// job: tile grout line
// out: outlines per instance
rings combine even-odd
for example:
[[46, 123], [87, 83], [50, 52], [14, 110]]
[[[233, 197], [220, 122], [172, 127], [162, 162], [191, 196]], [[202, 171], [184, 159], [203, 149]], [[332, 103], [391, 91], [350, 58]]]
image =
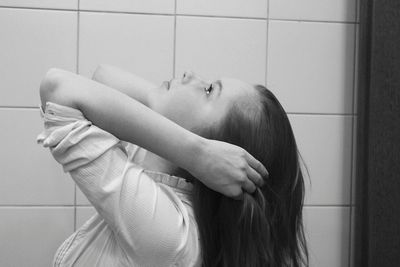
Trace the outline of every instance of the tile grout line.
[[268, 50], [269, 30], [269, 8], [270, 2], [271, 1], [267, 0], [267, 10], [266, 27], [266, 49], [265, 47], [266, 51], [265, 66], [265, 87], [267, 87], [268, 68]]
[[72, 204], [56, 204], [52, 205], [38, 204], [0, 204], [0, 208], [16, 207], [27, 208], [31, 207], [34, 208], [41, 207], [58, 208], [62, 208], [67, 207], [72, 208], [76, 205]]
[[[77, 22], [77, 42], [76, 61], [76, 73], [79, 74], [79, 53], [80, 49], [79, 45], [80, 27], [80, 0], [78, 0]], [[77, 186], [75, 182], [74, 185], [74, 232], [76, 231], [77, 223], [77, 201]]]
[[78, 4], [77, 17], [77, 42], [76, 59], [76, 73], [79, 74], [79, 43], [80, 27], [80, 13], [79, 9], [80, 5], [80, 0], [78, 0]]
[[174, 13], [174, 29], [173, 52], [173, 77], [171, 78], [175, 78], [176, 68], [176, 31], [177, 19], [176, 15], [177, 5], [177, 0], [175, 0]]
[[360, 24], [356, 21], [333, 21], [323, 20], [299, 19], [293, 19], [275, 18], [269, 18], [269, 20], [278, 21], [296, 22], [316, 23], [328, 23], [345, 24]]
[[77, 211], [76, 198], [77, 196], [76, 191], [77, 193], [76, 187], [76, 183], [74, 186], [74, 233], [76, 230], [76, 225]]
[[77, 9], [69, 8], [60, 8], [42, 7], [38, 7], [20, 6], [10, 6], [0, 5], [0, 8], [9, 9], [25, 9], [38, 10], [61, 11], [77, 11]]
[[[140, 12], [128, 12], [118, 11], [96, 10], [86, 10], [84, 9], [78, 11], [80, 12], [107, 13], [127, 14], [138, 15], [154, 15], [177, 16], [199, 17], [212, 18], [226, 18], [236, 19], [259, 20], [265, 20], [266, 18], [262, 17], [242, 17], [234, 16], [212, 15], [190, 14], [179, 14], [175, 12], [174, 14], [166, 13], [162, 13]], [[356, 21], [338, 21], [318, 20], [294, 19], [276, 18], [268, 18], [266, 19], [278, 21], [301, 22], [320, 23], [327, 23], [348, 24], [360, 24]], [[46, 8], [24, 7], [0, 6], [0, 8], [28, 9], [37, 10], [61, 11], [77, 11], [79, 10], [73, 9], [68, 9]]]

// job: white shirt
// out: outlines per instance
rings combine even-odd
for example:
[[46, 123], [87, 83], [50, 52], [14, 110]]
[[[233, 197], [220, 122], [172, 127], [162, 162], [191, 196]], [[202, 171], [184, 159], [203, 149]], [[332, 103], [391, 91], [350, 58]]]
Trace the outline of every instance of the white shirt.
[[96, 210], [96, 214], [59, 246], [53, 261], [53, 266], [164, 266], [201, 266], [201, 253], [198, 229], [191, 203], [189, 198], [193, 185], [187, 182], [184, 178], [144, 169], [140, 165], [147, 150], [134, 144], [120, 140], [110, 133], [99, 128], [86, 118], [80, 110], [47, 101], [44, 112], [39, 104], [40, 114], [44, 121], [44, 131], [37, 136], [37, 143], [49, 148], [55, 160], [61, 164], [64, 172], [69, 172], [72, 178]]

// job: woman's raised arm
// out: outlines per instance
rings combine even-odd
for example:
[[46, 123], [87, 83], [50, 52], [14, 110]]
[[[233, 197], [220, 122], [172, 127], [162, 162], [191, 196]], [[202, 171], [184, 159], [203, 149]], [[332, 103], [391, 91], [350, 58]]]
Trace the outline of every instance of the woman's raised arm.
[[212, 189], [230, 197], [241, 197], [243, 188], [248, 192], [255, 192], [255, 183], [261, 185], [263, 176], [268, 173], [262, 164], [243, 149], [234, 145], [204, 138], [184, 128], [132, 98], [114, 89], [74, 73], [58, 69], [51, 69], [42, 83], [40, 92], [43, 106], [48, 101], [77, 108], [82, 111], [85, 117], [99, 127], [120, 139], [140, 146], [158, 155], [187, 170], [206, 185]]
[[133, 143], [169, 160], [174, 163], [186, 169], [197, 162], [197, 158], [200, 153], [205, 139], [191, 132], [149, 108], [140, 102], [128, 96], [117, 90], [87, 78], [65, 70], [53, 68], [46, 75], [41, 87], [41, 96], [43, 105], [48, 101], [72, 107], [81, 110], [85, 117], [97, 126], [114, 135], [119, 139]]

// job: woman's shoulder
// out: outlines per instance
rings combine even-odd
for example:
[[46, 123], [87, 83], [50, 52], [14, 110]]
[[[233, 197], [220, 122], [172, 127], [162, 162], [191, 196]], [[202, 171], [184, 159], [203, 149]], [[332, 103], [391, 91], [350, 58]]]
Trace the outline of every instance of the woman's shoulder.
[[180, 226], [178, 231], [173, 235], [181, 241], [175, 244], [177, 245], [174, 263], [178, 264], [178, 266], [202, 266], [199, 264], [201, 257], [200, 235], [197, 222], [195, 216], [191, 198], [193, 189], [193, 184], [187, 181], [182, 177], [167, 174], [148, 170], [143, 171], [150, 176], [160, 187], [164, 193], [173, 204], [177, 212], [178, 217], [177, 218]]

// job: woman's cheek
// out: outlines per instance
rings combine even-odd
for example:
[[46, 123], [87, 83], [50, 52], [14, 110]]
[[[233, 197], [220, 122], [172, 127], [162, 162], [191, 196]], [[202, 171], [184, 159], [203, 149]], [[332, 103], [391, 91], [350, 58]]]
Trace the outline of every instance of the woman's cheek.
[[202, 114], [199, 114], [198, 110], [199, 110], [197, 106], [192, 104], [193, 105], [188, 105], [184, 104], [179, 107], [178, 112], [175, 113], [176, 120], [178, 121], [177, 123], [183, 127], [189, 130], [198, 125], [200, 117], [198, 117]]

